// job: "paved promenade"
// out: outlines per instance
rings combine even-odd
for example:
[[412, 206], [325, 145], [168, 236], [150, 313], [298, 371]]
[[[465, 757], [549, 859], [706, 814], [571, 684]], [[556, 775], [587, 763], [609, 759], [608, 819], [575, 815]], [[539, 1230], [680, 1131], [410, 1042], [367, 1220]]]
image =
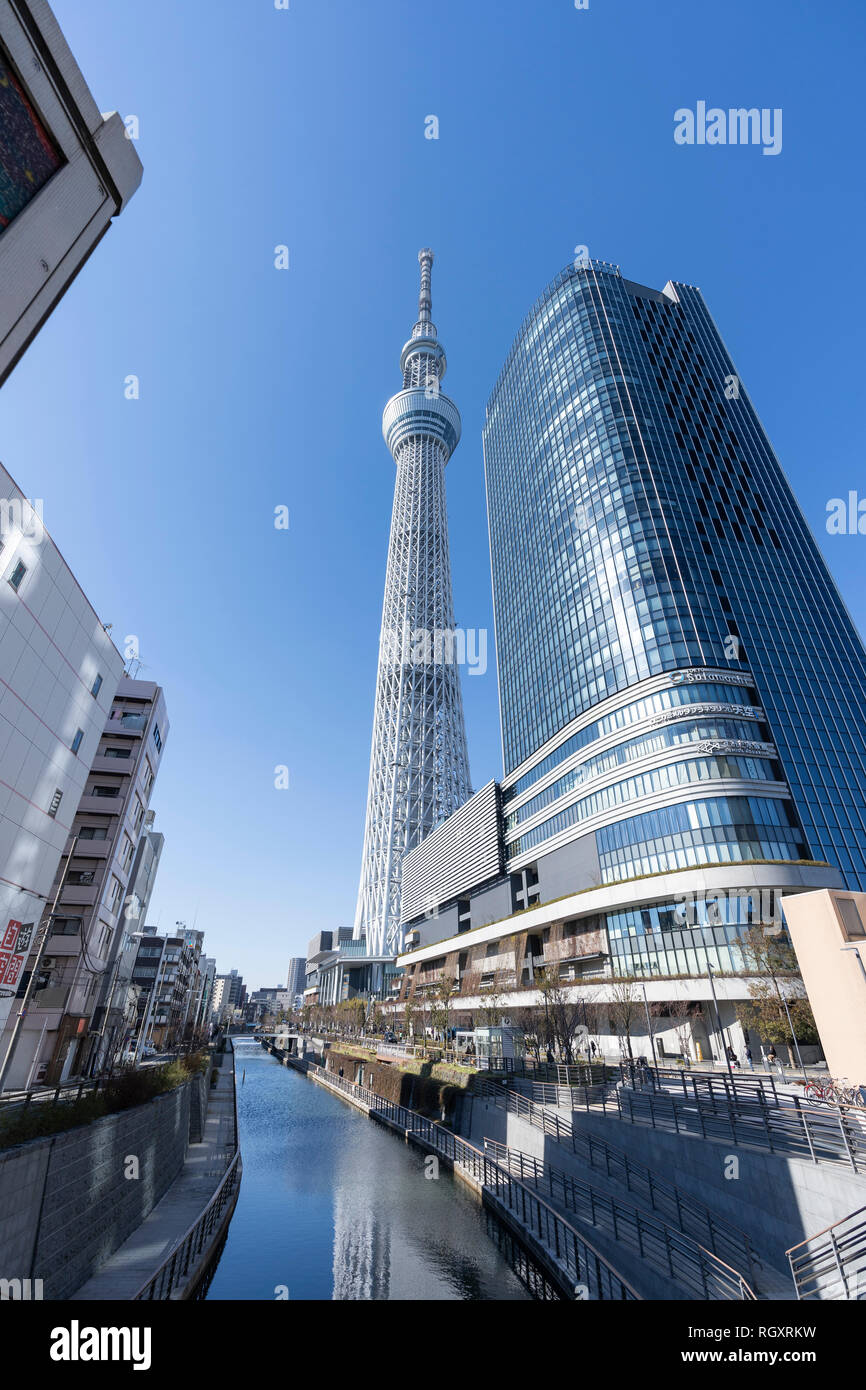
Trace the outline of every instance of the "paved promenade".
[[235, 1149], [232, 1057], [227, 1053], [222, 1067], [217, 1070], [217, 1082], [210, 1095], [202, 1142], [190, 1145], [184, 1166], [178, 1177], [142, 1224], [92, 1277], [71, 1297], [71, 1301], [130, 1300], [170, 1254], [199, 1216], [219, 1184]]

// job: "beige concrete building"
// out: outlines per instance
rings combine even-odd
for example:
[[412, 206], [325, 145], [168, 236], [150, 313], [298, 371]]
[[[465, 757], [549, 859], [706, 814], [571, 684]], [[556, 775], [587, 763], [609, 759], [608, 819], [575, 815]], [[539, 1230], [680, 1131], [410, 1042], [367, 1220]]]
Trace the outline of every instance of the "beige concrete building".
[[821, 890], [783, 899], [782, 904], [789, 933], [795, 949], [831, 1075], [866, 1085], [866, 893], [831, 890]]

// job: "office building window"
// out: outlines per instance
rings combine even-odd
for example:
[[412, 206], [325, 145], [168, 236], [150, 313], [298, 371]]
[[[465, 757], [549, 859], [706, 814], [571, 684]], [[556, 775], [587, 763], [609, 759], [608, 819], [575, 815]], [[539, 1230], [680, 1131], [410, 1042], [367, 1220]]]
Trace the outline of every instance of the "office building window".
[[14, 568], [9, 578], [9, 583], [13, 589], [17, 592], [20, 588], [21, 583], [27, 571], [27, 567], [20, 560]]
[[71, 745], [71, 751], [75, 754], [77, 754], [84, 737], [84, 731], [79, 728], [74, 735]]
[[91, 694], [95, 699], [98, 695], [103, 683], [103, 678], [101, 674], [97, 674], [97, 675], [91, 688]]

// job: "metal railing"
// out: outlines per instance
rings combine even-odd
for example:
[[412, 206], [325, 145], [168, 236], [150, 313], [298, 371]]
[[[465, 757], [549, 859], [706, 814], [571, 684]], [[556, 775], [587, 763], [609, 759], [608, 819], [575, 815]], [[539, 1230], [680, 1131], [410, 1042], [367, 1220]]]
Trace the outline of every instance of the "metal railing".
[[579, 1133], [569, 1120], [551, 1113], [524, 1096], [493, 1082], [478, 1081], [474, 1093], [491, 1100], [499, 1107], [521, 1117], [572, 1151], [592, 1168], [624, 1186], [650, 1206], [652, 1210], [728, 1264], [753, 1274], [753, 1253], [748, 1235], [732, 1223], [714, 1213], [708, 1206], [667, 1180], [659, 1177], [651, 1168], [633, 1159], [624, 1151], [592, 1135]]
[[71, 1103], [81, 1098], [84, 1094], [95, 1092], [106, 1086], [111, 1077], [81, 1079], [51, 1087], [4, 1092], [0, 1096], [0, 1114], [7, 1108], [26, 1108], [34, 1103], [52, 1106], [59, 1103]]
[[757, 1097], [768, 1103], [779, 1104], [779, 1097], [773, 1076], [730, 1075], [726, 1073], [697, 1072], [685, 1069], [643, 1065], [624, 1059], [619, 1062], [620, 1080], [634, 1089], [644, 1089], [648, 1086], [661, 1091], [681, 1091], [684, 1096], [697, 1099], [699, 1095], [713, 1100], [717, 1096], [731, 1102], [738, 1098], [753, 1099]]
[[[816, 1108], [794, 1096], [783, 1096], [774, 1104], [762, 1099], [760, 1095], [731, 1097], [716, 1093], [679, 1097], [663, 1090], [617, 1088], [614, 1100], [619, 1117], [628, 1121], [678, 1133], [690, 1133], [730, 1143], [747, 1145], [795, 1157], [807, 1158], [816, 1163], [842, 1163], [855, 1171], [866, 1171], [866, 1118], [835, 1107]], [[612, 1103], [602, 1097], [603, 1109]]]
[[756, 1296], [742, 1274], [724, 1262], [693, 1239], [665, 1222], [594, 1188], [589, 1184], [522, 1152], [485, 1137], [485, 1149], [497, 1163], [537, 1189], [546, 1189], [552, 1202], [557, 1202], [617, 1241], [632, 1248], [656, 1270], [666, 1270], [674, 1282], [705, 1300], [755, 1300]]
[[515, 1083], [520, 1092], [538, 1103], [572, 1110], [582, 1108], [587, 1101], [594, 1102], [602, 1101], [605, 1083], [601, 1081], [584, 1085], [563, 1085], [520, 1078], [515, 1078]]
[[787, 1255], [798, 1298], [802, 1300], [866, 1300], [866, 1205], [788, 1250]]
[[726, 1089], [721, 1077], [696, 1077], [690, 1088], [687, 1081], [683, 1095], [654, 1085], [651, 1076], [646, 1085], [630, 1081], [609, 1093], [605, 1088], [592, 1096], [578, 1088], [573, 1088], [574, 1109], [599, 1109], [632, 1123], [679, 1133], [688, 1133], [733, 1144], [741, 1144], [820, 1163], [842, 1163], [856, 1172], [866, 1171], [866, 1114], [835, 1105], [815, 1106], [795, 1095], [778, 1094], [775, 1102], [758, 1089]]
[[640, 1300], [640, 1296], [571, 1224], [529, 1187], [479, 1149], [437, 1123], [380, 1096], [363, 1086], [338, 1077], [315, 1064], [308, 1064], [306, 1070], [330, 1087], [360, 1100], [376, 1114], [384, 1117], [408, 1133], [413, 1133], [473, 1178], [494, 1201], [514, 1217], [526, 1228], [566, 1274], [571, 1282], [582, 1289], [594, 1300]]
[[[223, 1223], [225, 1211], [235, 1203], [242, 1176], [242, 1163], [239, 1140], [236, 1075], [232, 1075], [234, 1138], [234, 1153], [218, 1186], [206, 1206], [155, 1272], [132, 1296], [132, 1301], [170, 1300], [174, 1289], [186, 1283]], [[229, 1050], [233, 1054], [233, 1046], [229, 1045]]]
[[133, 1300], [169, 1300], [175, 1288], [186, 1283], [223, 1221], [223, 1215], [230, 1203], [234, 1203], [242, 1175], [241, 1152], [237, 1149], [218, 1187], [205, 1208], [151, 1278], [132, 1296]]

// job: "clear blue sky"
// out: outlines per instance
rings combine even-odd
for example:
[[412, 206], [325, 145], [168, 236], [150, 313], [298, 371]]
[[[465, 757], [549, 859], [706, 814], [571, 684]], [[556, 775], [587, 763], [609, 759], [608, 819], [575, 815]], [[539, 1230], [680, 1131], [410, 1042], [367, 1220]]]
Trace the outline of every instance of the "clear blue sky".
[[[861, 0], [727, 0], [591, 0], [588, 12], [565, 0], [293, 0], [287, 13], [268, 0], [53, 0], [54, 9], [100, 108], [139, 116], [143, 184], [7, 384], [0, 398], [3, 461], [28, 496], [44, 498], [46, 523], [95, 607], [117, 636], [139, 635], [145, 676], [165, 685], [172, 730], [153, 802], [166, 843], [150, 920], [198, 922], [221, 970], [238, 967], [252, 987], [285, 981], [286, 963], [318, 929], [352, 924], [362, 841], [375, 668], [394, 471], [380, 434], [381, 406], [399, 386], [398, 355], [415, 316], [418, 247], [434, 247], [434, 316], [449, 355], [448, 390], [463, 411], [464, 438], [447, 472], [457, 622], [492, 629], [480, 431], [487, 397], [523, 315], [579, 243], [651, 286], [673, 278], [700, 285], [858, 623], [864, 624], [864, 538], [826, 536], [826, 500], [858, 488], [864, 497], [862, 81], [866, 9]], [[713, 105], [783, 108], [783, 149], [680, 147], [673, 142], [675, 108]], [[463, 680], [474, 786], [501, 772], [495, 672]], [[291, 531], [273, 530], [273, 508], [290, 507]], [[272, 268], [276, 244], [290, 246], [291, 270]], [[141, 400], [123, 399], [127, 373], [141, 377]], [[290, 767], [290, 791], [273, 789], [274, 765]], [[424, 140], [424, 117], [439, 116], [440, 140]]]

